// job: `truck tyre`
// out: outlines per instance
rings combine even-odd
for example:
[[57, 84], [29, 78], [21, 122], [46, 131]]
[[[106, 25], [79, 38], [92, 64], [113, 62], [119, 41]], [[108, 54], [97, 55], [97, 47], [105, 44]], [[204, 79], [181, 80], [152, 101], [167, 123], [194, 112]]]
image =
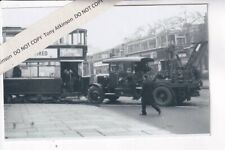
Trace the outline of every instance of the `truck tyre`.
[[91, 103], [95, 104], [99, 104], [103, 102], [104, 98], [104, 94], [102, 89], [99, 87], [95, 86], [91, 86], [88, 90], [88, 99]]
[[174, 97], [171, 91], [168, 87], [160, 86], [158, 87], [156, 87], [153, 92], [153, 97], [156, 103], [157, 104], [161, 106], [168, 106], [173, 104], [174, 102]]

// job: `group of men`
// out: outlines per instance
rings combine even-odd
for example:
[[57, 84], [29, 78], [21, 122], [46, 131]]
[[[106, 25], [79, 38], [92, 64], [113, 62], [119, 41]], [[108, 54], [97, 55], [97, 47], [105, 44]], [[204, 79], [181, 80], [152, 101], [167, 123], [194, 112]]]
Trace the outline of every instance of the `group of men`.
[[77, 71], [67, 68], [63, 71], [63, 73], [64, 87], [68, 93], [69, 92], [78, 91], [78, 88], [80, 88], [80, 77], [77, 72]]

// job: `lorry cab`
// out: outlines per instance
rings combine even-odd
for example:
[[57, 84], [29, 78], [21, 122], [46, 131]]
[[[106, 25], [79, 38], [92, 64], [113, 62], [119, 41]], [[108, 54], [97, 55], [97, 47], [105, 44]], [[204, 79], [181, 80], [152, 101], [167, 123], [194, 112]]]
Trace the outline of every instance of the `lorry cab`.
[[121, 96], [132, 96], [134, 100], [140, 98], [140, 92], [142, 84], [142, 77], [143, 75], [151, 70], [151, 64], [154, 60], [150, 58], [140, 57], [121, 57], [119, 58], [112, 58], [104, 60], [103, 59], [103, 63], [107, 63], [109, 66], [109, 73], [106, 77], [106, 75], [102, 76], [98, 76], [98, 82], [96, 83], [91, 84], [91, 85], [88, 92], [88, 99], [92, 102], [97, 103], [95, 102], [100, 103], [106, 98], [112, 101], [118, 100], [117, 99]]

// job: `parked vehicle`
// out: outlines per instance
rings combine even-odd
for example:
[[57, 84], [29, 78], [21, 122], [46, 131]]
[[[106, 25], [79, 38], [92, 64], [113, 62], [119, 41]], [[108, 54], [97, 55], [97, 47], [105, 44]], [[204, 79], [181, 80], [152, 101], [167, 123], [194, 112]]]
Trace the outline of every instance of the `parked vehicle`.
[[104, 76], [97, 82], [91, 84], [88, 90], [88, 99], [93, 103], [102, 103], [105, 98], [113, 101], [117, 100], [120, 96], [133, 96], [135, 100], [140, 97], [142, 82], [142, 75], [150, 73], [150, 76], [154, 76], [155, 83], [153, 93], [153, 97], [155, 101], [158, 105], [165, 106], [181, 104], [184, 100], [191, 100], [191, 97], [200, 96], [199, 92], [201, 84], [202, 83], [199, 77], [196, 76], [197, 72], [196, 66], [194, 65], [204, 51], [204, 49], [208, 42], [201, 42], [196, 44], [188, 61], [184, 66], [181, 62], [181, 58], [176, 53], [175, 57], [171, 56], [171, 58], [161, 63], [163, 68], [160, 72], [152, 70], [151, 67], [152, 63], [154, 60], [150, 58], [140, 57], [124, 57], [107, 59], [102, 62], [109, 64], [109, 76]]

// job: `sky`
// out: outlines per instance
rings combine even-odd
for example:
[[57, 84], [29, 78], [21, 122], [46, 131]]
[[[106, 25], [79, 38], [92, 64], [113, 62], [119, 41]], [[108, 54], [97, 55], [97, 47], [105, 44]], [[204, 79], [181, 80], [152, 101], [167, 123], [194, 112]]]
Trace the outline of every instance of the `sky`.
[[[88, 46], [89, 55], [90, 54], [109, 49], [114, 47], [124, 42], [125, 37], [132, 37], [137, 29], [138, 28], [143, 26], [145, 27], [149, 24], [153, 24], [160, 20], [163, 20], [171, 17], [178, 16], [184, 16], [184, 12], [195, 12], [197, 11], [203, 15], [207, 12], [207, 5], [160, 5], [156, 6], [117, 6], [100, 15], [92, 21], [82, 27], [88, 30], [88, 40], [87, 38]], [[62, 6], [69, 2], [47, 3], [44, 2], [40, 3], [35, 3], [27, 2], [23, 4], [17, 5], [18, 1], [13, 3], [5, 3], [3, 11], [3, 26], [13, 26], [28, 27], [40, 19], [46, 16], [50, 13], [56, 11], [59, 6]], [[34, 7], [36, 8], [30, 8], [30, 6]]]

